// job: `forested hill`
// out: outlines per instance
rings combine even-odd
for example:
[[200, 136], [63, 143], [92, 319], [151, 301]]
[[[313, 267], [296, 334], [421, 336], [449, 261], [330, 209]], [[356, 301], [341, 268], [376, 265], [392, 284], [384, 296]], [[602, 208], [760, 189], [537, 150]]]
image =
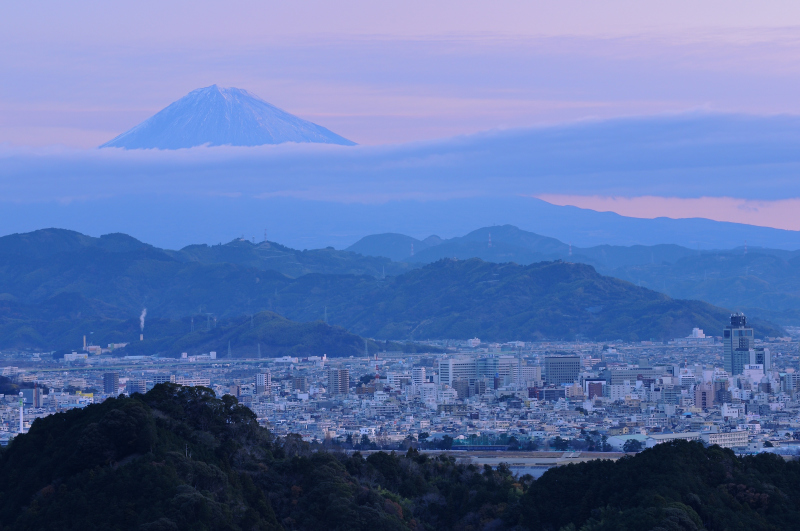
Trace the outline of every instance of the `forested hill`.
[[[490, 340], [573, 339], [578, 336], [591, 339], [646, 340], [652, 338], [664, 339], [687, 336], [696, 325], [711, 333], [719, 333], [729, 321], [730, 312], [699, 301], [678, 300], [615, 278], [600, 275], [590, 265], [559, 262], [544, 262], [527, 265], [486, 263], [478, 259], [465, 260], [443, 260], [382, 282], [363, 278], [342, 279], [335, 283], [328, 277], [309, 275], [295, 280], [279, 293], [279, 305], [289, 317], [301, 320], [311, 318], [316, 307], [326, 306], [330, 320], [362, 336], [394, 338], [462, 338], [475, 336]], [[765, 323], [756, 323], [760, 334], [779, 335], [781, 331]], [[295, 302], [303, 300], [306, 308]]]
[[[526, 265], [487, 263], [478, 259], [462, 260], [446, 259], [400, 275], [380, 278], [370, 275], [308, 274], [293, 278], [279, 272], [229, 263], [207, 263], [179, 260], [165, 252], [118, 235], [83, 245], [75, 234], [46, 233], [57, 236], [50, 246], [35, 245], [36, 252], [21, 252], [32, 245], [11, 238], [0, 257], [0, 341], [13, 340], [0, 345], [3, 349], [39, 332], [35, 321], [50, 321], [60, 331], [79, 319], [132, 321], [147, 307], [149, 318], [182, 319], [194, 317], [238, 318], [267, 310], [295, 321], [309, 322], [325, 319], [355, 334], [386, 340], [469, 338], [477, 336], [484, 340], [587, 339], [661, 340], [688, 335], [694, 326], [718, 334], [728, 321], [730, 311], [697, 301], [677, 300], [627, 282], [598, 274], [592, 266], [556, 261]], [[783, 335], [782, 331], [765, 323], [754, 322], [758, 335]]]
[[40, 529], [133, 531], [208, 530], [480, 530], [699, 531], [794, 529], [800, 518], [800, 464], [767, 453], [738, 459], [731, 451], [683, 441], [662, 445], [616, 462], [599, 460], [549, 469], [538, 481], [529, 476], [515, 477], [502, 465], [495, 470], [457, 463], [454, 456], [421, 454], [411, 450], [404, 454], [378, 452], [367, 456], [324, 450], [323, 445], [303, 443], [296, 435], [278, 439], [256, 423], [253, 413], [230, 396], [216, 398], [210, 389], [161, 384], [145, 395], [122, 397], [36, 420], [28, 433], [17, 437], [0, 454], [0, 531]]
[[70, 230], [52, 228], [0, 237], [0, 260], [20, 260], [25, 264], [35, 264], [43, 259], [72, 261], [81, 257], [85, 260], [114, 259], [112, 255], [121, 254], [123, 259], [134, 260], [144, 258], [152, 260], [208, 264], [234, 264], [254, 269], [277, 271], [291, 277], [296, 277], [310, 273], [337, 274], [365, 274], [379, 277], [399, 274], [412, 268], [409, 264], [393, 262], [387, 258], [367, 256], [348, 251], [341, 251], [331, 248], [304, 250], [293, 249], [274, 242], [265, 241], [255, 242], [240, 238], [216, 245], [190, 245], [178, 251], [158, 248], [121, 233], [108, 234], [95, 238]]

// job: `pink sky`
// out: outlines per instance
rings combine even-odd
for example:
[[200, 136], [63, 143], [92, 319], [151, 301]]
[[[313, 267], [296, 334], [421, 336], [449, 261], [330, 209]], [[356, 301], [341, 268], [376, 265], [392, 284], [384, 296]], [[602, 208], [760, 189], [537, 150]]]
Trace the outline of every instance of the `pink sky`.
[[[624, 116], [637, 116], [698, 110], [758, 114], [800, 114], [800, 3], [790, 0], [756, 2], [739, 0], [631, 0], [493, 1], [460, 0], [379, 2], [373, 0], [243, 1], [55, 1], [49, 2], [3, 2], [0, 11], [0, 144], [92, 148], [127, 130], [195, 88], [216, 84], [243, 88], [288, 111], [322, 125], [361, 144], [394, 144], [476, 133], [480, 131]], [[641, 217], [700, 217], [799, 230], [798, 199], [768, 202], [729, 198], [620, 197], [549, 195], [547, 201]]]
[[563, 206], [568, 205], [604, 212], [614, 212], [624, 216], [651, 219], [659, 217], [678, 218], [701, 218], [792, 230], [800, 230], [800, 198], [771, 201], [758, 201], [727, 197], [710, 197], [688, 198], [647, 196], [637, 197], [613, 197], [543, 194], [536, 197], [552, 204]]
[[638, 115], [699, 109], [755, 113], [800, 113], [800, 43], [796, 38], [800, 20], [800, 3], [788, 1], [749, 2], [726, 0], [687, 1], [497, 1], [451, 0], [392, 3], [356, 0], [285, 2], [245, 1], [102, 2], [61, 0], [46, 3], [6, 2], [0, 8], [0, 143], [93, 147], [123, 132], [195, 88], [215, 84], [245, 88], [272, 103], [363, 144], [395, 143], [440, 138], [498, 128], [521, 127], [583, 119]]

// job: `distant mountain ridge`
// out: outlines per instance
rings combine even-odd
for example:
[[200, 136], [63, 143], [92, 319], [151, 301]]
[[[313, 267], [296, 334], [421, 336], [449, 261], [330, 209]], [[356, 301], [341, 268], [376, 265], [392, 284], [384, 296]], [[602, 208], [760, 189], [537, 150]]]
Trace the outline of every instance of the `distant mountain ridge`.
[[[481, 228], [461, 237], [451, 238], [434, 245], [406, 236], [395, 234], [380, 234], [366, 237], [346, 249], [366, 254], [380, 255], [422, 264], [434, 262], [443, 258], [469, 259], [473, 257], [495, 263], [512, 262], [524, 265], [542, 261], [561, 260], [592, 265], [598, 272], [650, 288], [676, 298], [701, 300], [785, 325], [800, 326], [800, 250], [790, 251], [780, 249], [744, 248], [721, 250], [695, 250], [676, 245], [666, 244], [649, 246], [639, 245], [630, 246], [608, 245], [581, 248], [508, 225]], [[408, 255], [412, 243], [415, 250], [413, 257]]]
[[289, 142], [308, 143], [323, 143], [343, 145], [355, 145], [355, 143], [323, 127], [293, 115], [274, 106], [242, 89], [234, 88], [223, 88], [214, 85], [195, 90], [128, 131], [101, 145], [100, 148], [115, 147], [127, 149], [176, 149], [207, 145], [254, 146]]
[[[148, 307], [148, 318], [180, 321], [186, 330], [191, 316], [204, 320], [210, 315], [220, 319], [236, 319], [268, 311], [298, 322], [325, 321], [357, 335], [384, 340], [417, 340], [480, 337], [487, 340], [575, 339], [665, 339], [687, 335], [697, 325], [710, 333], [723, 328], [731, 312], [700, 301], [680, 300], [601, 274], [589, 265], [554, 261], [522, 265], [446, 259], [394, 276], [313, 272], [293, 278], [275, 270], [219, 261], [225, 252], [207, 262], [187, 259], [180, 251], [163, 251], [122, 235], [91, 238], [67, 231], [50, 230], [0, 239], [0, 346], [36, 344], [37, 335], [43, 337], [57, 329], [78, 338], [80, 327], [101, 330], [103, 320], [127, 321], [128, 335], [138, 340], [133, 319]], [[757, 334], [782, 335], [783, 331], [767, 323], [757, 323]], [[164, 332], [177, 340], [182, 337], [167, 326]], [[358, 254], [336, 251], [357, 263]], [[146, 328], [147, 341], [158, 341]]]
[[493, 262], [513, 262], [524, 264], [548, 260], [563, 260], [587, 263], [600, 268], [613, 268], [650, 263], [673, 262], [688, 255], [697, 254], [696, 250], [672, 244], [623, 246], [619, 245], [601, 245], [583, 248], [565, 243], [556, 239], [520, 229], [512, 224], [480, 228], [460, 237], [444, 239], [434, 236], [421, 240], [398, 234], [380, 234], [367, 236], [344, 250], [372, 256], [385, 256], [393, 260], [416, 263], [429, 263], [445, 258], [469, 259], [474, 257]]

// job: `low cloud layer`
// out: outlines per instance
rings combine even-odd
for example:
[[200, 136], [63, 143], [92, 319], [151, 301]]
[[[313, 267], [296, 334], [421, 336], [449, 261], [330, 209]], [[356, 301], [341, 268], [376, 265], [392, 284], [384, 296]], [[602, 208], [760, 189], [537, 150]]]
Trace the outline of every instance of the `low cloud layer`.
[[[266, 228], [271, 239], [299, 247], [346, 246], [365, 235], [378, 232], [403, 232], [420, 238], [436, 232], [443, 237], [455, 236], [485, 225], [509, 223], [578, 244], [671, 242], [706, 247], [729, 247], [748, 242], [787, 248], [800, 248], [798, 235], [759, 229], [745, 237], [743, 228], [695, 236], [696, 224], [677, 229], [678, 222], [626, 225], [612, 215], [555, 220], [576, 215], [559, 206], [549, 210], [534, 197], [567, 196], [691, 198], [730, 198], [763, 204], [800, 198], [800, 149], [800, 118], [788, 116], [764, 117], [695, 114], [581, 123], [555, 127], [498, 131], [437, 141], [388, 146], [281, 145], [252, 148], [196, 148], [172, 151], [104, 149], [91, 150], [0, 148], [0, 220], [7, 233], [57, 225], [94, 234], [121, 230], [155, 244], [172, 247], [198, 242], [216, 243], [240, 236], [261, 238]], [[714, 218], [713, 201], [708, 201], [708, 217]]]
[[204, 196], [288, 197], [345, 202], [380, 203], [392, 200], [439, 200], [468, 197], [490, 197], [551, 194], [611, 196], [726, 197], [754, 200], [773, 200], [800, 197], [800, 180], [795, 178], [800, 168], [800, 118], [785, 116], [769, 117], [695, 114], [653, 118], [587, 122], [555, 127], [499, 131], [438, 141], [389, 146], [356, 146], [284, 145], [253, 148], [198, 148], [171, 151], [103, 149], [83, 150], [6, 148], [0, 154], [0, 195], [4, 201], [26, 202], [91, 200], [138, 193]]

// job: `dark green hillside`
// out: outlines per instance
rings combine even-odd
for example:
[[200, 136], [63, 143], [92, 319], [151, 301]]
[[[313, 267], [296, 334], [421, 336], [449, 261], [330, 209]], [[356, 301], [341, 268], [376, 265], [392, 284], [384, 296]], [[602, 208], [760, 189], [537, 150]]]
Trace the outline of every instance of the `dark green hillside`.
[[[674, 300], [664, 295], [609, 277], [600, 276], [591, 266], [559, 262], [538, 263], [525, 266], [514, 264], [495, 264], [474, 259], [465, 261], [444, 260], [383, 282], [350, 280], [346, 290], [334, 289], [328, 278], [311, 275], [298, 279], [278, 294], [282, 308], [288, 305], [283, 301], [312, 300], [309, 295], [319, 297], [319, 305], [326, 305], [332, 321], [360, 335], [395, 338], [478, 337], [489, 340], [530, 339], [571, 339], [579, 335], [587, 338], [639, 340], [654, 338], [663, 339], [686, 336], [695, 325], [709, 331], [722, 330], [729, 321], [729, 312], [699, 301]], [[763, 322], [756, 325], [760, 334], [777, 335], [780, 331]], [[299, 306], [291, 306], [286, 315], [299, 320], [307, 319]]]
[[759, 250], [752, 250], [746, 254], [742, 251], [734, 253], [696, 253], [671, 263], [647, 264], [616, 269], [608, 273], [620, 278], [627, 279], [677, 297], [694, 298], [708, 301], [718, 305], [788, 324], [800, 325], [800, 257], [792, 253], [772, 254]]
[[[81, 296], [65, 295], [60, 296], [79, 308], [88, 309], [85, 314], [79, 317], [80, 309], [72, 314], [48, 314], [45, 306], [40, 319], [36, 317], [38, 309], [0, 303], [0, 330], [0, 343], [7, 348], [30, 348], [49, 351], [77, 350], [81, 348], [84, 334], [91, 344], [105, 346], [112, 343], [130, 343], [127, 347], [115, 351], [116, 355], [143, 355], [178, 356], [184, 352], [193, 355], [215, 351], [220, 358], [226, 357], [229, 345], [232, 357], [255, 357], [260, 353], [263, 358], [285, 356], [302, 357], [326, 354], [330, 357], [365, 356], [365, 340], [337, 326], [330, 326], [321, 321], [298, 323], [270, 312], [263, 312], [253, 315], [216, 320], [207, 315], [200, 315], [179, 319], [153, 318], [147, 319], [144, 340], [140, 341], [140, 319], [121, 319], [99, 318], [97, 305], [101, 311], [106, 308], [95, 301], [84, 301]], [[367, 340], [367, 347], [371, 353], [389, 350], [414, 352], [424, 347], [417, 345]], [[437, 348], [425, 346], [425, 352], [438, 352]]]
[[364, 256], [355, 252], [336, 250], [332, 247], [312, 250], [297, 250], [272, 242], [253, 243], [239, 238], [223, 245], [192, 245], [184, 248], [173, 255], [180, 259], [208, 264], [229, 263], [264, 270], [276, 270], [292, 278], [311, 273], [370, 275], [377, 277], [400, 274], [413, 268], [407, 264], [392, 261], [386, 258], [371, 256]]
[[[33, 348], [45, 350], [80, 349], [85, 334], [91, 343], [103, 346], [113, 343], [129, 343], [129, 347], [116, 351], [120, 355], [148, 355], [177, 356], [184, 351], [192, 355], [216, 351], [219, 357], [226, 357], [229, 344], [234, 357], [255, 357], [260, 349], [262, 357], [326, 355], [333, 356], [364, 356], [364, 340], [339, 327], [329, 326], [322, 322], [296, 323], [271, 312], [263, 312], [252, 316], [244, 316], [216, 321], [203, 316], [192, 318], [175, 319], [153, 318], [147, 320], [145, 340], [139, 341], [140, 324], [138, 319], [121, 320], [113, 319], [52, 319], [6, 320], [0, 327], [0, 344], [13, 348]], [[379, 348], [373, 341], [372, 348], [376, 352]]]
[[228, 395], [217, 399], [210, 389], [161, 384], [146, 394], [120, 398], [36, 420], [28, 434], [20, 435], [0, 455], [0, 531], [45, 529], [72, 530], [318, 530], [575, 530], [775, 531], [795, 528], [800, 518], [800, 463], [769, 454], [738, 458], [731, 451], [683, 441], [661, 445], [616, 462], [598, 460], [550, 469], [538, 480], [514, 477], [503, 464], [495, 470], [457, 463], [455, 457], [420, 454], [413, 450], [401, 455], [379, 452], [366, 457], [325, 451], [320, 444], [308, 445], [295, 436], [276, 438], [256, 423], [253, 413]]
[[73, 261], [81, 257], [88, 260], [114, 260], [107, 254], [126, 253], [136, 253], [149, 252], [152, 259], [207, 264], [233, 264], [249, 268], [277, 271], [291, 277], [295, 277], [310, 273], [341, 274], [365, 274], [379, 277], [399, 274], [412, 268], [408, 264], [393, 262], [389, 259], [363, 255], [347, 251], [338, 251], [332, 248], [309, 250], [297, 250], [272, 242], [266, 241], [255, 243], [242, 239], [236, 239], [226, 244], [212, 245], [190, 245], [178, 251], [159, 249], [124, 234], [109, 234], [96, 238], [67, 230], [50, 228], [27, 233], [0, 237], [0, 263], [6, 259], [22, 260], [29, 264], [45, 258], [56, 261], [63, 260]]
[[[562, 260], [590, 264], [603, 274], [629, 281], [666, 294], [674, 298], [699, 300], [782, 324], [800, 326], [800, 252], [761, 248], [717, 250], [699, 250], [675, 245], [625, 246], [601, 245], [585, 248], [573, 247], [571, 252], [568, 244], [508, 225], [478, 229], [464, 236], [447, 239], [434, 246], [428, 246], [418, 241], [413, 259], [415, 263], [430, 263], [443, 258], [469, 259], [474, 257], [491, 262], [513, 262], [525, 265], [540, 261]], [[397, 260], [411, 260], [406, 236], [395, 234], [380, 234], [366, 237], [349, 248], [365, 254], [390, 256]]]
[[[725, 326], [730, 312], [701, 302], [674, 299], [624, 281], [600, 275], [593, 267], [581, 263], [542, 262], [526, 265], [489, 263], [474, 259], [464, 261], [444, 260], [385, 279], [364, 275], [312, 273], [293, 278], [274, 270], [267, 271], [232, 263], [204, 263], [179, 259], [172, 253], [135, 243], [118, 235], [95, 240], [111, 242], [68, 249], [75, 233], [60, 234], [70, 243], [47, 244], [51, 252], [19, 253], [20, 245], [12, 246], [15, 252], [0, 253], [0, 340], [50, 335], [33, 321], [52, 321], [56, 335], [90, 326], [81, 320], [135, 320], [145, 307], [150, 317], [175, 320], [210, 314], [219, 319], [233, 319], [269, 310], [296, 321], [309, 322], [323, 320], [327, 307], [328, 322], [360, 335], [382, 339], [432, 339], [480, 337], [487, 340], [573, 339], [577, 336], [600, 340], [686, 337], [695, 325], [715, 334]], [[756, 321], [757, 334], [783, 335], [782, 330]], [[18, 238], [50, 235], [47, 230]]]

